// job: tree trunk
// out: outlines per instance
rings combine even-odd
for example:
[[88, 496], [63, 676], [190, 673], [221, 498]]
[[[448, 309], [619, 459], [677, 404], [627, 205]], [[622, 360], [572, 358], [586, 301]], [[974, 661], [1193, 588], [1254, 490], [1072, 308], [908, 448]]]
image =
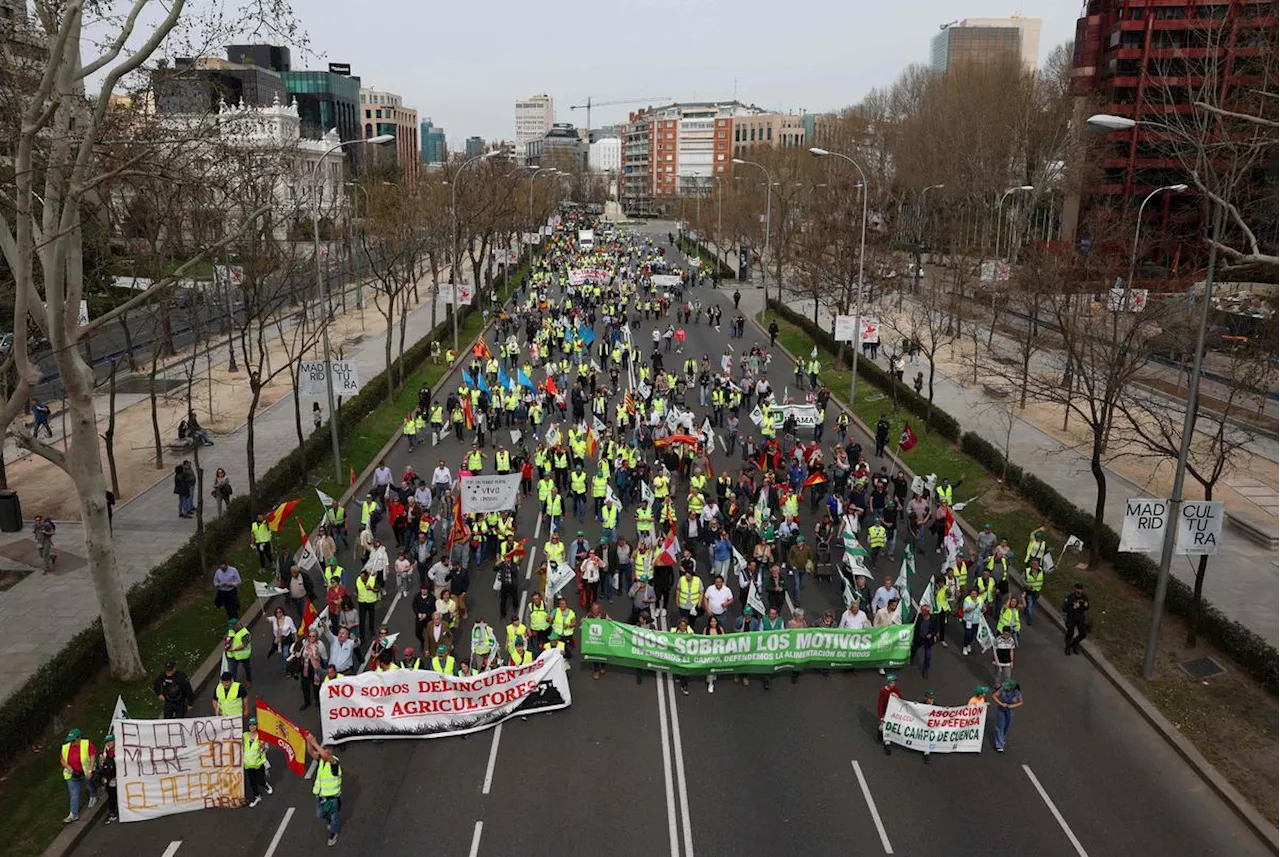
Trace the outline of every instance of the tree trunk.
[[1090, 464], [1090, 468], [1097, 486], [1097, 495], [1094, 512], [1093, 529], [1090, 541], [1089, 568], [1095, 567], [1101, 556], [1101, 541], [1107, 489], [1106, 482], [1106, 475], [1101, 462], [1103, 443], [1101, 426], [1094, 427]]
[[928, 391], [928, 403], [925, 420], [925, 429], [927, 433], [931, 427], [931, 419], [934, 400], [935, 362], [936, 352], [929, 355], [929, 372], [927, 381]]
[[[1198, 628], [1202, 616], [1203, 608], [1202, 592], [1205, 574], [1207, 569], [1208, 555], [1201, 554], [1196, 569], [1193, 590], [1193, 598], [1187, 631], [1186, 644], [1188, 648], [1193, 647], [1197, 644]], [[1210, 492], [1206, 492], [1206, 500], [1207, 498]]]
[[126, 313], [118, 317], [118, 321], [125, 340], [125, 358], [130, 369], [135, 372], [139, 368], [135, 353], [135, 346], [133, 340], [133, 335], [128, 323], [128, 314]]
[[300, 361], [291, 361], [289, 373], [293, 396], [295, 419], [295, 427], [301, 461], [301, 471], [304, 483], [308, 472], [305, 438], [303, 431], [302, 413], [300, 399]]
[[384, 348], [386, 369], [388, 402], [394, 398], [395, 388], [395, 380], [392, 368], [393, 335], [394, 325], [394, 307], [395, 297], [394, 293], [388, 296], [388, 308], [384, 316], [386, 323], [386, 332]]
[[111, 485], [113, 494], [119, 499], [120, 493], [114, 443], [116, 424], [116, 385], [118, 361], [114, 360], [110, 364], [109, 383], [109, 408], [108, 425], [103, 437], [105, 444]]
[[[197, 442], [193, 445], [193, 463], [196, 476], [195, 497], [196, 529], [196, 545], [198, 560], [201, 568], [208, 568], [206, 552], [205, 525], [203, 512], [204, 506], [204, 472], [201, 462], [201, 443]], [[192, 393], [194, 366], [192, 374], [188, 375], [187, 394], [188, 412], [193, 411]]]
[[156, 377], [158, 369], [159, 353], [153, 349], [151, 366], [149, 374], [149, 401], [155, 451], [155, 469], [162, 469], [164, 465], [163, 454], [163, 446], [158, 419], [158, 407], [156, 387]]
[[153, 345], [153, 352], [165, 355], [173, 355], [176, 351], [174, 340], [172, 320], [172, 313], [167, 304], [163, 304], [160, 311], [161, 331], [159, 341]]
[[55, 349], [56, 361], [67, 392], [67, 438], [65, 444], [65, 470], [77, 489], [86, 541], [88, 566], [97, 599], [112, 676], [121, 681], [136, 681], [146, 677], [126, 596], [126, 589], [117, 565], [106, 505], [106, 485], [102, 468], [93, 397], [93, 373], [74, 348]]
[[257, 509], [256, 484], [255, 429], [256, 411], [261, 397], [261, 386], [257, 372], [250, 373], [250, 383], [252, 394], [246, 424], [247, 435], [246, 440], [246, 454], [248, 490], [252, 509]]
[[405, 384], [405, 365], [404, 360], [405, 344], [408, 315], [403, 300], [399, 323], [399, 332], [398, 355], [397, 365], [398, 369], [397, 374], [398, 378], [397, 385], [402, 390]]

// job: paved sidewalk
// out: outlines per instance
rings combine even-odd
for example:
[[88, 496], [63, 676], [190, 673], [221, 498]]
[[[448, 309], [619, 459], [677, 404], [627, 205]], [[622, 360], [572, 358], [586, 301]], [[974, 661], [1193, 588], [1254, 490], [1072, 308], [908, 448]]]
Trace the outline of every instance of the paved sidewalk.
[[[1279, 635], [1275, 605], [1280, 594], [1277, 553], [1248, 539], [1238, 531], [1230, 528], [1225, 531], [1220, 553], [1211, 559], [1204, 583], [1204, 598], [1226, 614], [1275, 645]], [[1020, 417], [1015, 419], [1010, 444], [1010, 460], [1052, 485], [1070, 501], [1083, 509], [1092, 509], [1096, 500], [1096, 487], [1087, 458]], [[934, 383], [934, 402], [957, 419], [963, 431], [973, 431], [999, 448], [1004, 448], [1005, 419], [997, 413], [1003, 404], [980, 391], [969, 388], [938, 371]], [[1104, 518], [1108, 525], [1120, 532], [1126, 498], [1152, 495], [1151, 488], [1141, 488], [1107, 467], [1108, 498]], [[765, 308], [764, 292], [753, 283], [741, 283], [743, 312], [756, 313]], [[1194, 565], [1191, 557], [1175, 557], [1172, 570], [1176, 577], [1191, 586], [1194, 582]], [[909, 372], [929, 370], [923, 356], [917, 364], [908, 364]], [[721, 289], [730, 289], [734, 284], [726, 282]], [[883, 348], [878, 363], [885, 364]]]
[[[23, 533], [0, 534], [0, 579], [8, 572], [32, 572], [7, 591], [0, 592], [0, 626], [6, 630], [0, 649], [0, 703], [19, 689], [48, 659], [100, 615], [85, 561], [84, 530], [79, 522], [60, 523], [56, 540], [60, 554], [55, 575], [42, 576], [28, 524]], [[170, 468], [156, 485], [116, 509], [114, 517], [114, 541], [117, 560], [126, 590], [146, 577], [150, 570], [182, 546], [195, 533], [195, 519], [178, 519]], [[256, 467], [259, 477], [297, 447], [292, 397], [288, 395], [258, 413], [255, 425]], [[241, 426], [229, 434], [217, 436], [215, 446], [202, 449], [202, 464], [209, 482], [216, 467], [224, 468], [237, 491], [247, 490], [246, 428]], [[366, 382], [385, 369], [385, 324], [376, 313], [363, 340], [346, 345], [346, 357], [358, 363], [360, 377]], [[406, 349], [431, 330], [431, 305], [425, 302], [409, 314], [405, 339]], [[437, 323], [445, 318], [444, 299], [437, 300]], [[311, 431], [310, 413], [304, 413], [304, 425]], [[398, 345], [398, 325], [393, 337], [393, 349]], [[206, 503], [207, 515], [215, 514], [210, 501]], [[311, 410], [309, 401], [303, 403], [304, 412]], [[429, 286], [429, 275], [421, 281]]]

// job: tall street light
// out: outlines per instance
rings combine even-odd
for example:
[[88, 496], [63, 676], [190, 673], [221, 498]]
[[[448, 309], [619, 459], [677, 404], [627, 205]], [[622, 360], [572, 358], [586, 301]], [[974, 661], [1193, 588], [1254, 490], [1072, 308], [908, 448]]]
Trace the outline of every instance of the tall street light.
[[1127, 311], [1129, 304], [1130, 293], [1135, 276], [1143, 214], [1146, 205], [1156, 195], [1165, 191], [1176, 193], [1186, 192], [1188, 185], [1181, 183], [1155, 188], [1143, 200], [1138, 209], [1133, 245], [1127, 279], [1126, 277], [1121, 307], [1122, 311]]
[[862, 215], [857, 286], [854, 304], [854, 341], [851, 346], [852, 354], [851, 367], [850, 408], [855, 407], [856, 397], [858, 354], [861, 346], [860, 315], [862, 295], [864, 288], [865, 239], [866, 234], [868, 189], [865, 173], [859, 164], [854, 159], [847, 155], [817, 147], [811, 147], [809, 152], [816, 157], [835, 157], [850, 163], [858, 172], [862, 186]]
[[458, 331], [458, 290], [460, 271], [459, 257], [460, 253], [460, 240], [457, 201], [458, 189], [462, 172], [468, 167], [485, 160], [497, 154], [500, 150], [493, 150], [463, 162], [454, 173], [450, 183], [452, 198], [451, 206], [454, 243], [453, 270], [451, 272], [453, 281], [452, 326], [453, 350], [456, 358], [459, 346]]
[[[913, 293], [918, 294], [920, 281], [922, 277], [922, 257], [921, 246], [924, 241], [924, 236], [926, 219], [925, 214], [925, 201], [928, 191], [935, 189], [942, 189], [946, 185], [942, 183], [922, 187], [919, 196], [918, 212], [920, 227], [916, 242], [917, 246], [916, 262], [913, 274]], [[902, 291], [899, 289], [899, 296], [898, 307], [902, 308]]]
[[1012, 194], [1016, 192], [1030, 192], [1034, 190], [1034, 187], [1030, 185], [1023, 185], [1010, 188], [1005, 191], [998, 201], [997, 210], [997, 229], [995, 239], [995, 252], [996, 260], [998, 263], [1000, 256], [1000, 237], [1002, 222], [1002, 208], [1004, 200]]
[[[738, 158], [733, 158], [732, 163], [739, 165], [748, 165], [760, 168], [766, 175], [766, 214], [764, 243], [761, 262], [762, 270], [762, 285], [765, 289], [765, 296], [767, 302], [767, 261], [770, 245], [771, 221], [771, 197], [773, 182], [772, 177], [768, 169], [759, 163]], [[779, 282], [779, 300], [781, 300], [781, 286]]]
[[341, 484], [343, 480], [338, 418], [333, 380], [333, 368], [327, 319], [332, 313], [327, 281], [322, 270], [320, 250], [319, 221], [321, 214], [321, 170], [330, 154], [346, 146], [363, 144], [376, 145], [393, 141], [394, 137], [388, 133], [370, 138], [341, 142], [332, 146], [317, 160], [312, 163], [312, 179], [315, 196], [315, 209], [313, 217], [313, 252], [315, 267], [317, 294], [323, 297], [326, 321], [322, 325], [322, 345], [326, 370], [326, 384], [331, 440], [335, 471], [335, 481]]
[[554, 176], [559, 172], [557, 168], [553, 167], [537, 167], [531, 174], [529, 202], [529, 221], [531, 229], [534, 222], [534, 213], [533, 209], [534, 203], [534, 183], [539, 174], [545, 171], [548, 176]]
[[[1198, 398], [1206, 336], [1209, 322], [1218, 243], [1221, 241], [1224, 215], [1223, 207], [1215, 201], [1213, 207], [1212, 240], [1210, 244], [1191, 375], [1185, 407], [1181, 439], [1165, 527], [1150, 626], [1141, 676], [1148, 680], [1153, 676], [1159, 640], [1159, 631], [1168, 588], [1172, 561], [1176, 545], [1177, 524], [1181, 509], [1190, 445], [1194, 432], [1198, 408]], [[1109, 132], [1131, 130], [1140, 124], [1168, 131], [1190, 142], [1195, 142], [1185, 131], [1157, 121], [1139, 120], [1108, 114], [1096, 114], [1086, 120], [1087, 126], [1096, 131]]]

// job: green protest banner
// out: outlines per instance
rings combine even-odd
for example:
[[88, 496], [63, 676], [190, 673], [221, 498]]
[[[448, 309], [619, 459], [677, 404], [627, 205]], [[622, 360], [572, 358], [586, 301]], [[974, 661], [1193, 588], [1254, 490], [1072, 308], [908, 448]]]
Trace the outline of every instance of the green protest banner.
[[587, 619], [582, 622], [581, 650], [584, 660], [691, 675], [735, 673], [771, 673], [794, 668], [811, 669], [900, 666], [908, 661], [913, 628], [909, 624], [862, 630], [813, 628], [766, 631], [709, 636], [649, 630], [615, 621]]

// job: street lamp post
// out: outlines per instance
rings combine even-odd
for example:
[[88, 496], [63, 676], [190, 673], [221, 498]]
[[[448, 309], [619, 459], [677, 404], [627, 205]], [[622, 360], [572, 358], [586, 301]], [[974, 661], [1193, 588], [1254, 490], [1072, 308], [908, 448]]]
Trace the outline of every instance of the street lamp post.
[[[942, 182], [924, 187], [920, 192], [918, 211], [920, 226], [916, 244], [917, 248], [915, 269], [913, 273], [913, 293], [918, 295], [920, 282], [922, 275], [922, 253], [920, 248], [924, 241], [925, 223], [925, 200], [928, 190], [945, 188]], [[899, 290], [899, 308], [902, 308], [902, 294]]]
[[1186, 184], [1181, 183], [1159, 187], [1153, 190], [1144, 198], [1138, 209], [1133, 246], [1127, 277], [1125, 281], [1121, 308], [1122, 312], [1128, 310], [1130, 294], [1135, 275], [1143, 213], [1146, 205], [1155, 195], [1165, 191], [1180, 193], [1189, 189]]
[[1005, 199], [1015, 192], [1029, 192], [1034, 190], [1034, 186], [1024, 185], [1010, 188], [1005, 191], [998, 201], [997, 210], [997, 228], [995, 238], [995, 252], [996, 260], [998, 263], [1000, 256], [1000, 237], [1002, 221], [1002, 206]]
[[330, 300], [327, 283], [322, 270], [320, 252], [319, 220], [321, 212], [320, 199], [321, 190], [320, 183], [321, 170], [329, 155], [345, 146], [359, 144], [371, 144], [376, 145], [394, 140], [392, 135], [386, 134], [360, 140], [345, 141], [331, 146], [312, 166], [313, 189], [316, 197], [313, 218], [313, 252], [318, 296], [323, 297], [326, 321], [321, 325], [322, 345], [326, 370], [326, 389], [329, 412], [329, 420], [336, 481], [341, 485], [342, 479], [340, 440], [333, 379], [333, 369], [327, 319], [331, 313]]
[[[766, 260], [769, 252], [771, 229], [771, 197], [773, 181], [769, 170], [759, 163], [738, 158], [733, 158], [732, 163], [740, 165], [748, 165], [757, 167], [765, 173], [766, 179], [766, 215], [764, 243], [761, 262], [762, 272], [762, 286], [765, 290], [765, 296], [767, 302], [767, 264]], [[779, 282], [779, 300], [781, 300], [781, 286]]]
[[858, 171], [862, 186], [862, 216], [859, 255], [858, 278], [854, 304], [854, 340], [851, 346], [852, 354], [851, 366], [850, 407], [854, 407], [856, 401], [857, 369], [858, 354], [861, 346], [860, 312], [864, 281], [865, 243], [867, 219], [867, 210], [868, 190], [866, 176], [860, 165], [852, 158], [844, 154], [811, 146], [810, 153], [817, 157], [835, 157], [847, 161]]
[[530, 192], [529, 201], [529, 220], [530, 228], [532, 228], [534, 221], [534, 184], [539, 173], [546, 171], [549, 176], [555, 175], [559, 169], [552, 167], [537, 167], [531, 174]]
[[[1149, 680], [1154, 673], [1159, 642], [1159, 631], [1170, 578], [1172, 562], [1176, 545], [1177, 524], [1183, 499], [1183, 491], [1191, 441], [1194, 433], [1198, 407], [1198, 398], [1206, 336], [1209, 323], [1218, 244], [1221, 240], [1224, 215], [1223, 206], [1215, 201], [1213, 205], [1212, 240], [1210, 244], [1191, 375], [1189, 382], [1181, 438], [1165, 527], [1150, 625], [1142, 670], [1142, 677]], [[1186, 132], [1157, 121], [1135, 119], [1107, 114], [1096, 114], [1085, 121], [1090, 128], [1105, 132], [1130, 130], [1141, 124], [1167, 131], [1194, 142]], [[1160, 190], [1187, 187], [1174, 185]]]
[[454, 248], [452, 277], [454, 281], [452, 291], [453, 295], [452, 312], [452, 328], [453, 350], [456, 358], [459, 346], [458, 321], [458, 282], [460, 271], [459, 259], [460, 251], [460, 238], [457, 205], [457, 195], [461, 174], [467, 167], [482, 161], [498, 153], [498, 150], [493, 150], [463, 162], [454, 173], [453, 178], [450, 183], [452, 199], [451, 205]]

